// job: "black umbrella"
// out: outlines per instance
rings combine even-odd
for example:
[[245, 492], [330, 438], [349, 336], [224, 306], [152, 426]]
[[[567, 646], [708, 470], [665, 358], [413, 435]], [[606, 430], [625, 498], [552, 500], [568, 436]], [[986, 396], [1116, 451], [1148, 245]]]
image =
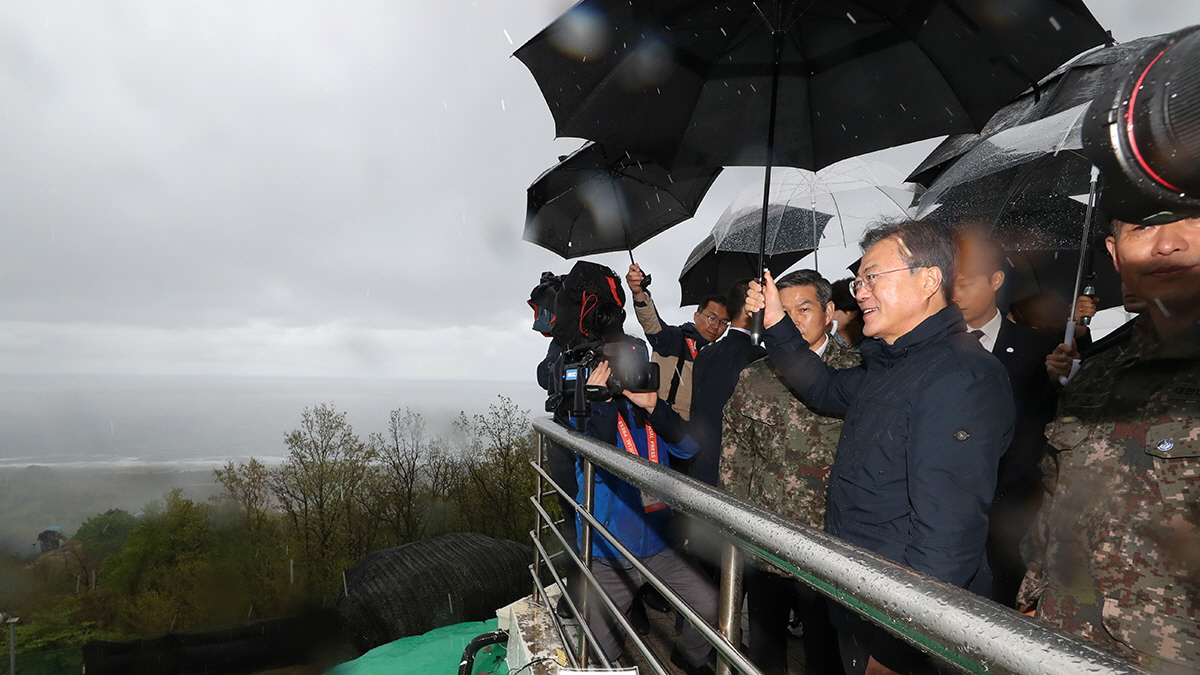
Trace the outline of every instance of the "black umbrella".
[[[758, 263], [758, 254], [735, 251], [718, 251], [711, 232], [690, 254], [679, 277], [681, 292], [681, 307], [698, 304], [705, 296], [724, 293], [737, 281], [746, 278], [757, 278], [761, 273]], [[790, 251], [767, 256], [765, 265], [776, 278], [812, 251], [808, 250]]]
[[557, 134], [599, 140], [658, 160], [668, 165], [782, 165], [815, 170], [844, 158], [941, 134], [979, 130], [997, 110], [1070, 57], [1109, 40], [1081, 0], [1033, 0], [1005, 3], [994, 0], [706, 0], [641, 1], [583, 0], [515, 52], [534, 75], [554, 117]]
[[[1072, 298], [1077, 298], [1084, 286], [1089, 257], [1086, 252], [1093, 246], [1094, 208], [1097, 197], [1097, 171], [1079, 151], [1082, 147], [1081, 128], [1089, 104], [1085, 103], [1046, 118], [1007, 129], [981, 141], [947, 168], [921, 197], [917, 215], [953, 226], [965, 224], [984, 225], [1009, 250], [1079, 250], [1078, 266]], [[1068, 325], [1064, 342], [1072, 344], [1074, 325], [1073, 320]], [[1071, 317], [1076, 313], [1072, 299]]]
[[523, 238], [550, 250], [567, 259], [604, 252], [629, 250], [664, 230], [692, 216], [703, 197], [722, 169], [707, 167], [682, 167], [669, 171], [653, 161], [639, 159], [603, 144], [587, 143], [540, 176], [527, 190], [527, 217]]
[[554, 117], [558, 135], [590, 138], [658, 159], [668, 165], [765, 165], [763, 239], [771, 166], [782, 165], [816, 170], [840, 159], [941, 134], [974, 131], [1011, 98], [1074, 54], [1106, 41], [1106, 35], [1080, 0], [1050, 0], [1002, 5], [990, 0], [765, 0], [755, 3], [738, 0], [635, 2], [628, 0], [583, 0], [515, 52], [535, 76]]
[[1058, 154], [1043, 155], [1023, 164], [956, 185], [947, 186], [932, 204], [923, 197], [918, 206], [918, 217], [953, 227], [982, 227], [1008, 251], [1066, 251], [1079, 249], [1085, 216], [1091, 163], [1076, 151], [1063, 151]]
[[948, 137], [933, 150], [912, 172], [906, 180], [928, 186], [955, 160], [989, 137], [1006, 130], [1052, 116], [1091, 101], [1111, 75], [1110, 67], [1132, 54], [1138, 53], [1150, 44], [1159, 40], [1161, 35], [1096, 48], [1061, 66], [1029, 90], [995, 113], [979, 133], [955, 134]]

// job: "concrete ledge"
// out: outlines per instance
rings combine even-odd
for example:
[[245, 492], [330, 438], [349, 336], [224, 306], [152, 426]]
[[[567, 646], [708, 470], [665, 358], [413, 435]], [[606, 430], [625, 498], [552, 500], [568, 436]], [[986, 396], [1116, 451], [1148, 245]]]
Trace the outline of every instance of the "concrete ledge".
[[[564, 646], [561, 642], [549, 612], [554, 608], [544, 608], [536, 598], [528, 596], [497, 611], [498, 627], [509, 631], [506, 659], [510, 672], [514, 672], [535, 661], [526, 672], [536, 675], [554, 675], [568, 662]], [[545, 589], [553, 604], [558, 594], [558, 588], [552, 584]]]

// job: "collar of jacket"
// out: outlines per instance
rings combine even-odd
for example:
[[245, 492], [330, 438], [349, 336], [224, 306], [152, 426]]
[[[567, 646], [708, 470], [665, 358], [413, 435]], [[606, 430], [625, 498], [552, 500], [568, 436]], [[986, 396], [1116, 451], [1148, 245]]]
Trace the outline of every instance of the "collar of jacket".
[[699, 330], [693, 322], [687, 322], [680, 325], [681, 332], [684, 336], [696, 340], [696, 346], [698, 350], [710, 344], [701, 334]]
[[870, 365], [878, 365], [888, 369], [912, 352], [919, 351], [927, 346], [941, 341], [952, 334], [966, 331], [965, 321], [958, 305], [952, 304], [927, 318], [912, 330], [902, 336], [890, 345], [878, 338], [866, 338], [859, 349], [864, 360]]
[[1148, 311], [1135, 320], [1133, 337], [1126, 349], [1117, 356], [1116, 365], [1121, 366], [1136, 360], [1144, 361], [1161, 360], [1195, 360], [1200, 358], [1200, 323], [1194, 324], [1189, 328], [1165, 340], [1160, 339]]

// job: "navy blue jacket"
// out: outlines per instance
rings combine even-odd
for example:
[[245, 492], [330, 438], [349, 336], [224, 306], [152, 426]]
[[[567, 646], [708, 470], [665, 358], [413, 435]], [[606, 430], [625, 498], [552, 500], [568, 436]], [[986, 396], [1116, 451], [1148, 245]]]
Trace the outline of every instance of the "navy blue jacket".
[[748, 334], [731, 328], [725, 336], [702, 351], [696, 358], [693, 372], [689, 432], [699, 446], [698, 452], [688, 467], [688, 475], [710, 485], [717, 486], [721, 449], [721, 437], [724, 406], [732, 396], [742, 370], [751, 363], [765, 356], [765, 351], [753, 342]]
[[960, 309], [954, 304], [930, 317], [890, 346], [878, 338], [868, 338], [861, 344], [862, 367], [835, 370], [816, 356], [790, 320], [783, 320], [765, 332], [765, 345], [771, 360], [806, 403], [824, 413], [845, 418], [828, 486], [826, 528], [829, 533], [944, 581], [987, 595], [991, 589], [985, 554], [989, 510], [996, 484], [998, 463], [1013, 435], [1014, 406], [1007, 374], [1000, 362], [967, 333]]

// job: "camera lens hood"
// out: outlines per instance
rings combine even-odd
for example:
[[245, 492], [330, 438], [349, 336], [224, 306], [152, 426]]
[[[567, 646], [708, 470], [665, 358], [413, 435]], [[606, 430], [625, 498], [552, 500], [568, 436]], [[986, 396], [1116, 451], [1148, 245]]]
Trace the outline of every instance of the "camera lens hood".
[[1169, 35], [1161, 41], [1115, 65], [1108, 82], [1101, 87], [1091, 105], [1083, 127], [1084, 154], [1100, 169], [1105, 184], [1100, 206], [1110, 216], [1131, 223], [1160, 223], [1200, 216], [1200, 26], [1194, 26]]

